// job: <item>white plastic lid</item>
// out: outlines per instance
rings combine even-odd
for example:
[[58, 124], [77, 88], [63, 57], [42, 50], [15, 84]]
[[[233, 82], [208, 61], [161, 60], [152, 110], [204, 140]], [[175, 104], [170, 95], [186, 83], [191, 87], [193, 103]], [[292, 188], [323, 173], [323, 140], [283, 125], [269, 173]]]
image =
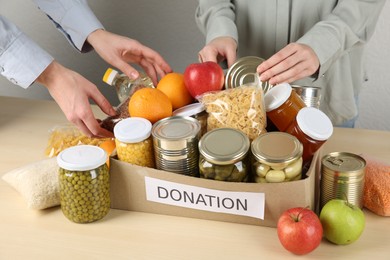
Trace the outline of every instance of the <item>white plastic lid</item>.
[[324, 141], [328, 139], [332, 135], [333, 131], [333, 126], [331, 121], [327, 115], [320, 110], [316, 108], [312, 107], [305, 107], [300, 109], [297, 115], [296, 120], [297, 118], [297, 123], [302, 132], [311, 138], [320, 141]]
[[130, 117], [124, 119], [120, 121], [115, 125], [113, 130], [115, 138], [121, 142], [128, 143], [137, 143], [142, 141], [146, 139], [150, 136], [151, 132], [152, 126], [151, 122], [146, 119], [138, 117]]
[[92, 170], [97, 168], [105, 163], [107, 159], [107, 155], [105, 151], [101, 148], [97, 146], [91, 145], [75, 145], [77, 146], [70, 147], [64, 150], [58, 154], [57, 158], [57, 162], [60, 167], [67, 170], [74, 171], [85, 171]]
[[118, 74], [119, 72], [111, 68], [108, 68], [105, 73], [103, 77], [103, 81], [110, 85], [112, 85], [113, 81]]
[[173, 112], [173, 116], [193, 116], [204, 111], [205, 109], [205, 107], [200, 103], [193, 103], [180, 108], [179, 108], [174, 111]]
[[274, 86], [265, 93], [264, 98], [266, 112], [272, 111], [273, 110], [279, 107], [290, 97], [292, 90], [292, 88], [290, 84], [286, 83], [282, 83]]

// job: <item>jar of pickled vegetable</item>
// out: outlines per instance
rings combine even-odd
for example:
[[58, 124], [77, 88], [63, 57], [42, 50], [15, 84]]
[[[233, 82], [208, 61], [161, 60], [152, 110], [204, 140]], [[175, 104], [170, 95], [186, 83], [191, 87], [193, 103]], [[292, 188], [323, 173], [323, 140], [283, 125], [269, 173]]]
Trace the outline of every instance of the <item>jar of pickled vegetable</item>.
[[59, 184], [61, 208], [64, 215], [70, 220], [76, 223], [87, 223], [96, 221], [106, 216], [110, 208], [110, 177], [108, 167], [106, 163], [107, 155], [103, 149], [92, 145], [78, 145], [63, 150], [57, 157], [57, 162], [59, 166]]
[[151, 122], [146, 119], [137, 117], [131, 117], [122, 120], [115, 125], [114, 129], [114, 133], [116, 145], [117, 155], [119, 160], [140, 166], [154, 168], [155, 166], [155, 162], [153, 148], [153, 141], [151, 135], [152, 126]]
[[261, 135], [254, 140], [251, 145], [252, 159], [252, 173], [254, 182], [261, 183], [274, 183], [298, 180], [302, 178], [302, 155], [303, 149], [302, 145], [297, 138], [287, 133], [281, 132], [270, 132]]
[[200, 177], [203, 178], [225, 181], [236, 182], [247, 182], [249, 177], [249, 164], [247, 155], [250, 147], [250, 140], [244, 133], [239, 130], [228, 128], [218, 128], [208, 132], [200, 138], [199, 147], [199, 169]]

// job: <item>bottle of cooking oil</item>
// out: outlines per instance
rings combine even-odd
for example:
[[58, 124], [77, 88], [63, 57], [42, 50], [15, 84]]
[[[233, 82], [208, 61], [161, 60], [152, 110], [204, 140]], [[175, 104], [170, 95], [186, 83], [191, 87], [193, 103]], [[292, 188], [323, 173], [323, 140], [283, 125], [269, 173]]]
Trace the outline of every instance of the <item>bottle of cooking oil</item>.
[[141, 88], [148, 87], [154, 88], [154, 86], [151, 78], [144, 73], [139, 71], [140, 76], [136, 80], [131, 79], [126, 75], [115, 70], [111, 68], [108, 68], [105, 73], [103, 77], [103, 81], [108, 84], [115, 87], [118, 98], [121, 103], [125, 101], [128, 97], [132, 96], [134, 92]]

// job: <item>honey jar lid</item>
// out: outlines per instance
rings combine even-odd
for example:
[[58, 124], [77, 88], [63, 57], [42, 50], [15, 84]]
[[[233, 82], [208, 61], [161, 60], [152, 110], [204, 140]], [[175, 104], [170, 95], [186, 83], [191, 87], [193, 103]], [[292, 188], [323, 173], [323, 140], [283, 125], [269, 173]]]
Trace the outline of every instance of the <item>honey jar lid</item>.
[[175, 110], [172, 115], [175, 116], [193, 116], [205, 111], [205, 108], [203, 104], [198, 102], [197, 103], [193, 103], [182, 107]]
[[302, 156], [303, 151], [303, 147], [299, 140], [294, 136], [290, 134], [283, 132], [270, 132], [259, 135], [251, 144], [251, 149], [252, 153], [256, 160], [260, 162], [265, 163], [271, 166], [280, 166], [280, 164], [286, 165], [298, 159]]
[[333, 126], [331, 121], [327, 115], [319, 109], [312, 107], [305, 107], [300, 109], [297, 115], [296, 120], [298, 125], [302, 132], [311, 138], [315, 140], [322, 141], [329, 139], [333, 132]]
[[97, 146], [91, 145], [78, 145], [67, 148], [58, 154], [57, 158], [57, 162], [60, 167], [67, 170], [72, 171], [86, 171], [95, 169], [106, 163], [107, 155], [105, 151], [101, 148]]
[[219, 128], [211, 130], [203, 135], [199, 142], [199, 152], [204, 156], [206, 160], [214, 164], [224, 165], [236, 163], [238, 161], [242, 160], [247, 154], [249, 150], [250, 146], [250, 141], [248, 137], [241, 131], [236, 129], [230, 128]]
[[142, 141], [148, 138], [151, 134], [152, 125], [151, 122], [146, 119], [138, 117], [130, 117], [124, 119], [120, 121], [115, 125], [113, 130], [115, 138], [121, 142], [128, 143], [137, 143]]
[[290, 97], [292, 90], [292, 88], [290, 84], [286, 83], [282, 83], [274, 86], [266, 92], [264, 96], [264, 100], [266, 112], [272, 111], [273, 110], [279, 107]]

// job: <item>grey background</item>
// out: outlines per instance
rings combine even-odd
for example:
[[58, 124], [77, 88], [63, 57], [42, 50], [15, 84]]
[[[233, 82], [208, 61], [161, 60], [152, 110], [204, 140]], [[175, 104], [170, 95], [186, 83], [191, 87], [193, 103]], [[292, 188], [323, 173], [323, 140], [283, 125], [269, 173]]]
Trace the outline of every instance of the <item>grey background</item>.
[[[204, 44], [204, 39], [195, 24], [194, 14], [198, 1], [194, 0], [150, 0], [136, 1], [114, 0], [90, 0], [89, 4], [91, 8], [107, 30], [136, 39], [160, 53], [172, 67], [174, 71], [183, 72], [186, 66], [193, 62], [197, 62], [197, 54]], [[97, 85], [102, 92], [110, 101], [115, 106], [118, 102], [114, 89], [102, 82], [102, 76], [109, 65], [105, 62], [94, 52], [83, 54], [77, 52], [57, 30], [44, 14], [38, 10], [32, 1], [22, 0], [0, 0], [0, 12], [16, 24], [28, 35], [64, 65], [78, 72]], [[390, 5], [388, 0], [377, 25], [375, 34], [369, 44], [367, 59], [367, 66], [369, 74], [369, 80], [363, 90], [359, 101], [360, 114], [356, 127], [383, 130], [390, 130], [390, 118], [389, 114], [390, 106], [390, 49], [387, 45], [390, 41]], [[46, 89], [39, 85], [33, 85], [26, 90], [11, 83], [4, 78], [0, 76], [0, 95], [39, 99], [51, 99]]]

